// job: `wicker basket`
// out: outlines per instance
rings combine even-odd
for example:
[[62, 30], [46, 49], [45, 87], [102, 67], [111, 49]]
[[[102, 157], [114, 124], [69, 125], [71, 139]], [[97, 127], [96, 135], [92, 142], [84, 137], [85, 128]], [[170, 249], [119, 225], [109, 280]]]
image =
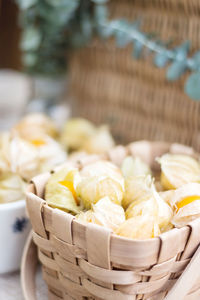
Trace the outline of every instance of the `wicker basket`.
[[[200, 218], [180, 229], [173, 229], [155, 238], [146, 240], [134, 240], [123, 238], [113, 234], [106, 228], [93, 224], [84, 225], [80, 223], [71, 215], [60, 210], [49, 207], [43, 199], [44, 195], [45, 185], [51, 173], [47, 173], [35, 177], [29, 188], [29, 192], [27, 196], [27, 207], [33, 229], [33, 239], [38, 249], [38, 257], [42, 264], [43, 276], [48, 286], [49, 294], [49, 300], [73, 299], [136, 300], [142, 299], [155, 300], [196, 300], [200, 299], [200, 279], [197, 280], [200, 275], [198, 263], [200, 263], [200, 249], [197, 250], [200, 240]], [[197, 157], [191, 148], [177, 144], [141, 141], [133, 143], [126, 147], [118, 146], [103, 157], [119, 165], [127, 155], [137, 155], [150, 164], [154, 171], [158, 171], [159, 164], [155, 164], [155, 157], [167, 152], [174, 153], [185, 153]], [[26, 300], [36, 299], [33, 295], [33, 270], [36, 257], [33, 243], [31, 248], [28, 241], [25, 251], [22, 266], [22, 283]], [[73, 163], [80, 168], [98, 159], [97, 155], [89, 155]]]
[[[200, 125], [200, 103], [191, 100], [184, 92], [184, 82], [188, 74], [184, 75], [182, 79], [172, 82], [166, 80], [166, 69], [160, 69], [153, 66], [152, 57], [136, 60], [132, 56], [132, 46], [122, 49], [116, 48], [114, 40], [106, 42], [95, 40], [90, 46], [72, 53], [70, 60], [71, 83], [70, 88], [70, 97], [73, 107], [73, 114], [88, 118], [97, 123], [109, 123], [118, 142], [126, 144], [133, 141], [143, 139], [183, 143], [192, 146], [199, 151], [200, 147], [199, 131]], [[200, 49], [200, 41], [199, 37], [200, 27], [200, 0], [191, 0], [110, 0], [110, 7], [111, 19], [120, 18], [125, 18], [129, 20], [141, 19], [143, 31], [150, 33], [156, 33], [159, 38], [164, 41], [172, 40], [175, 46], [179, 45], [187, 40], [191, 41], [192, 51]]]

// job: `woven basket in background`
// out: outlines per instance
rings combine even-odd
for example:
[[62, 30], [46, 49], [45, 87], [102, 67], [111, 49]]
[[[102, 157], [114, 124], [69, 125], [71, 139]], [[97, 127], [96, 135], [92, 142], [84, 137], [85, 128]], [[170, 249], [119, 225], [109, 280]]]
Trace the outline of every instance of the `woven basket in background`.
[[[70, 64], [71, 81], [70, 86], [70, 98], [72, 102], [74, 115], [88, 118], [96, 123], [109, 123], [117, 140], [124, 143], [140, 139], [161, 140], [172, 142], [178, 142], [193, 146], [196, 150], [200, 150], [199, 127], [200, 104], [190, 99], [184, 92], [184, 82], [188, 74], [184, 75], [181, 79], [175, 82], [170, 82], [165, 79], [166, 70], [155, 67], [150, 57], [136, 60], [131, 55], [131, 46], [124, 49], [116, 48], [114, 41], [105, 42], [95, 39], [89, 47], [76, 51], [71, 55]], [[163, 41], [172, 40], [174, 45], [179, 45], [187, 40], [191, 41], [192, 51], [200, 48], [200, 0], [193, 0], [111, 0], [109, 5], [110, 19], [122, 17], [131, 20], [141, 19], [144, 32], [155, 33]]]

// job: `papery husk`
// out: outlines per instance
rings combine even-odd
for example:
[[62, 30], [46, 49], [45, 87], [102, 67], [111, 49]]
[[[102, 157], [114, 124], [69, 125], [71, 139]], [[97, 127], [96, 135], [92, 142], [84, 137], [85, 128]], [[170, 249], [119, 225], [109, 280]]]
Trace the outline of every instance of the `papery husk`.
[[92, 204], [93, 204], [97, 203], [100, 199], [105, 197], [108, 196], [112, 202], [116, 203], [117, 204], [121, 204], [121, 203], [123, 196], [123, 191], [122, 187], [119, 183], [118, 181], [114, 180], [110, 177], [106, 176], [92, 176], [88, 177], [84, 177], [79, 184], [78, 184], [76, 189], [78, 197], [83, 204], [86, 209], [90, 209]]
[[0, 149], [0, 174], [5, 173], [3, 172], [8, 172], [9, 170], [9, 165], [5, 159], [4, 160], [4, 156], [1, 151]]
[[152, 189], [152, 193], [142, 200], [138, 200], [134, 202], [132, 202], [126, 211], [126, 217], [127, 219], [132, 218], [139, 215], [146, 215], [150, 217], [154, 217], [159, 226], [161, 231], [163, 232], [168, 227], [173, 215], [172, 209], [170, 207], [159, 195], [156, 191], [154, 185], [150, 188]]
[[121, 224], [125, 221], [125, 214], [123, 209], [121, 206], [114, 203], [108, 198], [110, 197], [105, 197], [101, 199], [96, 203], [96, 204], [92, 206], [92, 208], [94, 212], [96, 217], [100, 222], [102, 225], [113, 230], [114, 230]]
[[159, 193], [155, 190], [154, 186], [152, 187], [153, 191], [153, 196], [157, 203], [158, 208], [157, 211], [157, 221], [161, 231], [162, 232], [168, 231], [171, 226], [171, 222], [173, 215], [173, 211], [171, 207], [160, 197]]
[[109, 198], [110, 197], [105, 197], [101, 199], [94, 205], [92, 205], [92, 210], [86, 211], [88, 212], [81, 212], [78, 216], [77, 214], [77, 219], [84, 223], [88, 223], [88, 222], [97, 224], [103, 226], [112, 230], [116, 230], [120, 224], [122, 224], [125, 220], [125, 214], [123, 208], [119, 205], [113, 203]]
[[52, 120], [47, 116], [43, 114], [39, 113], [34, 113], [32, 114], [26, 115], [22, 120], [13, 127], [12, 131], [14, 134], [18, 134], [20, 137], [29, 141], [45, 136], [50, 136], [54, 138], [57, 137], [58, 133], [56, 126]]
[[14, 137], [16, 138], [11, 138], [7, 150], [5, 146], [4, 152], [5, 151], [4, 155], [5, 155], [9, 165], [9, 169], [14, 173], [15, 173], [19, 174], [22, 178], [28, 181], [29, 180], [37, 174], [39, 173], [40, 167], [39, 169], [39, 164], [38, 153], [34, 146], [32, 145], [28, 142], [18, 137]]
[[122, 224], [121, 224], [115, 232], [118, 235], [129, 238], [136, 239], [142, 239], [140, 240], [146, 239], [153, 238], [159, 235], [160, 234], [160, 230], [158, 225], [154, 217], [149, 216], [145, 215], [139, 215], [141, 216], [136, 216], [133, 218], [127, 220]]
[[109, 177], [116, 181], [121, 185], [122, 189], [124, 189], [124, 178], [123, 178], [121, 170], [115, 165], [109, 161], [99, 160], [97, 162], [91, 163], [87, 165], [82, 169], [80, 173], [82, 177], [88, 178], [89, 177]]
[[104, 125], [97, 129], [95, 134], [91, 136], [90, 136], [86, 139], [81, 147], [81, 149], [87, 152], [88, 153], [94, 153], [99, 154], [104, 153], [114, 147], [115, 143], [113, 138], [109, 130], [108, 126]]
[[78, 150], [81, 149], [86, 140], [88, 140], [89, 137], [94, 136], [96, 132], [96, 128], [92, 123], [85, 119], [81, 118], [73, 118], [68, 120], [64, 126], [63, 130], [60, 137], [60, 140], [64, 147], [74, 150]]
[[113, 203], [120, 204], [123, 198], [124, 190], [124, 179], [119, 168], [112, 163], [107, 161], [100, 160], [90, 164], [86, 165], [80, 172], [82, 180], [77, 187], [77, 193], [83, 204], [86, 209], [90, 209], [91, 205], [95, 203], [106, 196], [108, 196]]
[[10, 141], [10, 133], [8, 132], [3, 132], [1, 133], [0, 134], [0, 174], [2, 174], [4, 172], [9, 172], [10, 170], [10, 164], [8, 158], [8, 152]]
[[196, 183], [188, 183], [175, 191], [171, 202], [174, 207], [175, 211], [175, 213], [172, 222], [176, 227], [181, 227], [186, 225], [193, 220], [199, 217], [200, 217], [200, 184]]
[[126, 219], [129, 219], [139, 215], [144, 215], [155, 216], [156, 218], [158, 211], [158, 207], [156, 202], [152, 195], [150, 197], [144, 198], [141, 200], [139, 200], [132, 202], [128, 208], [125, 213], [126, 217]]
[[[70, 167], [66, 167], [59, 170], [51, 176], [46, 185], [45, 194], [45, 198], [47, 202], [47, 204], [55, 208], [58, 208], [68, 212], [77, 213], [75, 214], [79, 213], [82, 208], [82, 207], [77, 204], [79, 204], [75, 194], [74, 196], [74, 191], [79, 180], [80, 180], [79, 175], [78, 169], [68, 166]], [[72, 186], [74, 190], [72, 190], [65, 186], [65, 182], [67, 182], [67, 181], [72, 183], [71, 187]]]
[[39, 163], [40, 171], [39, 169], [40, 174], [42, 172], [48, 171], [52, 169], [56, 166], [65, 162], [67, 158], [67, 153], [62, 148], [60, 144], [53, 139], [47, 136], [43, 138], [44, 142], [44, 144], [40, 146], [36, 146], [38, 154]]
[[200, 199], [199, 199], [179, 209], [177, 213], [176, 212], [172, 220], [172, 225], [173, 223], [175, 227], [179, 228], [184, 226], [188, 224], [192, 221], [200, 217]]
[[159, 180], [155, 180], [154, 183], [155, 186], [157, 191], [160, 192], [166, 192], [163, 187], [160, 181], [160, 177]]
[[190, 183], [186, 184], [174, 191], [173, 197], [172, 197], [171, 201], [171, 205], [177, 207], [178, 203], [180, 203], [182, 200], [186, 198], [195, 196], [200, 197], [200, 184], [198, 183]]
[[57, 142], [50, 137], [46, 136], [42, 138], [43, 143], [36, 146], [30, 142], [21, 138], [18, 136], [13, 137], [10, 133], [6, 133], [0, 136], [0, 172], [11, 171], [20, 175], [24, 179], [28, 181], [33, 177], [42, 172], [48, 171], [52, 169], [59, 164], [63, 163], [66, 160], [67, 156], [65, 152]]
[[138, 200], [142, 200], [151, 196], [152, 192], [151, 188], [153, 181], [152, 177], [149, 175], [147, 176], [141, 176], [133, 177], [133, 176], [125, 178], [125, 191], [124, 196], [122, 202], [122, 206], [126, 209], [128, 208], [130, 204]]
[[172, 200], [174, 196], [175, 190], [167, 190], [169, 191], [165, 191], [159, 192], [160, 197], [171, 207], [173, 207], [173, 205]]
[[91, 223], [96, 224], [101, 226], [101, 224], [96, 217], [93, 211], [91, 210], [90, 210], [83, 212], [82, 210], [78, 215], [77, 213], [76, 218], [80, 223], [84, 224]]
[[89, 155], [84, 151], [73, 151], [75, 152], [71, 152], [68, 156], [68, 161], [75, 162], [75, 163], [85, 157]]
[[164, 188], [164, 189], [168, 190], [169, 189], [174, 189], [178, 188], [187, 183], [192, 182], [200, 182], [200, 164], [193, 158], [187, 155], [179, 154], [165, 154], [160, 158], [156, 160], [161, 164], [161, 183]]
[[21, 178], [19, 175], [11, 173], [12, 172], [4, 172], [4, 173], [0, 175], [0, 203], [5, 203], [12, 202], [25, 199], [25, 193], [27, 185]]
[[123, 161], [122, 164], [121, 168], [123, 176], [126, 178], [126, 177], [130, 177], [143, 176], [151, 174], [151, 171], [149, 166], [138, 157], [127, 156]]

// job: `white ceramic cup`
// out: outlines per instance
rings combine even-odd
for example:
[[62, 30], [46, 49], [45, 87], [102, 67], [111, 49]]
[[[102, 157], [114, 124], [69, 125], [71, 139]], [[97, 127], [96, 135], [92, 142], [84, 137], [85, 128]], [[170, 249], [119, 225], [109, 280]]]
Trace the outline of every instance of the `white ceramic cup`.
[[6, 273], [18, 270], [20, 267], [22, 254], [24, 245], [29, 232], [31, 227], [26, 215], [25, 210], [25, 200], [21, 200], [15, 202], [0, 204], [0, 274]]

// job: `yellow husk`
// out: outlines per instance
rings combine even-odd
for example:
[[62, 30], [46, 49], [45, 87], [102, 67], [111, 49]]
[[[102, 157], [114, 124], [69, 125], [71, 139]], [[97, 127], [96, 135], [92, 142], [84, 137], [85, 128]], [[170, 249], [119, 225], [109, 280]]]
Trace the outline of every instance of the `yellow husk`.
[[74, 150], [78, 150], [81, 149], [86, 140], [90, 137], [95, 135], [96, 133], [96, 129], [94, 125], [92, 123], [85, 119], [79, 118], [73, 118], [69, 120], [68, 120], [65, 125], [62, 133], [60, 139], [62, 144], [66, 147]]
[[93, 223], [109, 228], [113, 231], [117, 229], [119, 225], [123, 223], [125, 220], [125, 215], [124, 211], [122, 207], [118, 205], [113, 203], [109, 198], [110, 197], [105, 197], [101, 199], [94, 205], [92, 205], [92, 209], [86, 212], [81, 212], [77, 217], [78, 220], [84, 223], [90, 222]]
[[1, 133], [0, 134], [0, 174], [4, 173], [5, 172], [9, 172], [10, 170], [10, 163], [8, 159], [8, 152], [10, 141], [10, 136], [9, 132], [3, 132]]
[[39, 173], [40, 167], [39, 169], [39, 164], [38, 153], [34, 146], [32, 145], [28, 142], [18, 137], [14, 137], [16, 138], [10, 138], [9, 144], [7, 145], [7, 149], [5, 149], [6, 153], [4, 153], [9, 165], [9, 170], [10, 168], [11, 172], [19, 174], [22, 178], [28, 181], [29, 180], [33, 177]]
[[87, 210], [89, 211], [83, 212], [81, 211], [80, 213], [76, 215], [76, 218], [79, 222], [84, 224], [91, 223], [99, 225], [101, 225], [97, 218], [96, 217], [93, 211], [91, 210]]
[[125, 190], [124, 197], [122, 201], [122, 206], [126, 209], [128, 208], [130, 204], [138, 200], [143, 200], [143, 198], [148, 198], [152, 194], [151, 187], [153, 181], [150, 175], [146, 176], [141, 176], [133, 177], [133, 176], [125, 178]]
[[200, 197], [199, 200], [194, 201], [187, 205], [180, 208], [174, 216], [172, 220], [172, 224], [177, 227], [179, 228], [184, 226], [191, 222], [192, 221], [200, 217]]
[[[64, 210], [68, 212], [79, 213], [81, 209], [81, 207], [77, 205], [77, 200], [74, 196], [74, 192], [72, 189], [76, 190], [76, 186], [80, 179], [79, 177], [79, 173], [77, 169], [71, 167], [61, 169], [52, 175], [46, 184], [45, 197], [47, 204], [53, 207], [58, 208]], [[71, 182], [71, 185], [65, 183], [70, 182]]]
[[153, 238], [159, 235], [160, 233], [159, 227], [154, 217], [150, 217], [146, 215], [142, 215], [140, 216], [136, 216], [133, 218], [127, 220], [122, 224], [121, 224], [115, 232], [118, 235], [129, 238], [136, 239], [144, 239]]
[[173, 215], [172, 209], [170, 207], [159, 195], [155, 189], [156, 188], [152, 185], [151, 189], [152, 191], [151, 195], [147, 195], [149, 196], [141, 201], [141, 200], [136, 201], [131, 204], [130, 205], [126, 211], [126, 217], [127, 219], [132, 218], [139, 215], [144, 215], [155, 218], [155, 219], [159, 226], [161, 231], [163, 232], [168, 227]]
[[119, 182], [119, 183], [122, 187], [123, 190], [124, 188], [124, 179], [121, 171], [117, 166], [110, 162], [102, 160], [98, 160], [98, 161], [89, 164], [84, 167], [80, 172], [81, 176], [86, 178], [89, 177], [96, 177], [94, 176], [100, 177], [104, 176], [112, 178], [115, 181]]
[[6, 203], [25, 199], [26, 184], [21, 178], [19, 175], [11, 173], [12, 172], [5, 172], [1, 175], [0, 176], [0, 203]]
[[148, 165], [142, 161], [139, 157], [137, 157], [127, 156], [123, 161], [121, 168], [123, 175], [125, 178], [128, 177], [143, 176], [151, 174], [151, 171]]
[[165, 154], [160, 158], [156, 160], [161, 164], [161, 182], [165, 190], [171, 189], [175, 189], [178, 188], [187, 183], [192, 182], [200, 182], [200, 164], [193, 158], [187, 155], [179, 154], [180, 155], [170, 154]]
[[107, 126], [101, 126], [101, 127], [97, 129], [95, 134], [91, 136], [88, 137], [88, 139], [86, 139], [81, 148], [83, 150], [89, 153], [94, 153], [99, 154], [104, 153], [113, 147], [114, 147], [115, 143], [109, 130]]
[[90, 209], [91, 205], [94, 204], [106, 196], [108, 196], [112, 202], [120, 205], [123, 197], [124, 189], [124, 180], [122, 175], [120, 169], [113, 164], [109, 162], [105, 161], [97, 161], [86, 166], [82, 169], [80, 173], [82, 178], [81, 182], [77, 185], [77, 194], [83, 203], [83, 204], [86, 209]]
[[9, 171], [19, 174], [22, 178], [28, 181], [29, 180], [36, 175], [42, 172], [48, 171], [52, 169], [57, 165], [65, 161], [67, 157], [66, 154], [57, 142], [50, 137], [46, 136], [42, 138], [43, 143], [37, 144], [37, 146], [28, 141], [17, 136], [13, 137], [10, 133], [5, 133], [0, 136], [0, 172], [4, 172]]
[[75, 163], [85, 157], [89, 155], [85, 152], [83, 151], [73, 151], [75, 152], [71, 152], [68, 156], [68, 161], [72, 162], [76, 162]]
[[111, 200], [113, 202], [120, 205], [123, 197], [123, 191], [122, 187], [118, 182], [107, 176], [100, 176], [102, 177], [94, 176], [93, 177], [89, 177], [82, 179], [80, 183], [77, 185], [77, 189], [76, 189], [78, 197], [83, 204], [86, 209], [90, 209], [92, 204], [93, 204], [97, 203], [100, 199], [106, 196], [108, 196]]
[[160, 197], [171, 207], [173, 207], [173, 205], [172, 200], [174, 196], [175, 190], [167, 190], [169, 191], [165, 191], [159, 192]]
[[181, 227], [186, 225], [193, 220], [199, 217], [200, 217], [200, 184], [196, 183], [189, 183], [185, 185], [176, 190], [172, 199], [172, 204], [174, 205], [175, 213], [172, 222], [176, 227]]
[[43, 138], [44, 143], [39, 146], [35, 146], [36, 150], [37, 150], [39, 165], [39, 173], [40, 173], [51, 170], [52, 169], [56, 166], [60, 164], [64, 163], [67, 158], [67, 154], [66, 153], [62, 148], [58, 142], [51, 138], [46, 136], [46, 137]]
[[39, 113], [34, 113], [36, 114], [30, 114], [24, 117], [12, 130], [12, 132], [17, 133], [20, 137], [29, 141], [37, 139], [39, 139], [42, 137], [47, 135], [55, 138], [57, 136], [58, 132], [56, 127], [52, 120], [48, 117], [44, 115]]

